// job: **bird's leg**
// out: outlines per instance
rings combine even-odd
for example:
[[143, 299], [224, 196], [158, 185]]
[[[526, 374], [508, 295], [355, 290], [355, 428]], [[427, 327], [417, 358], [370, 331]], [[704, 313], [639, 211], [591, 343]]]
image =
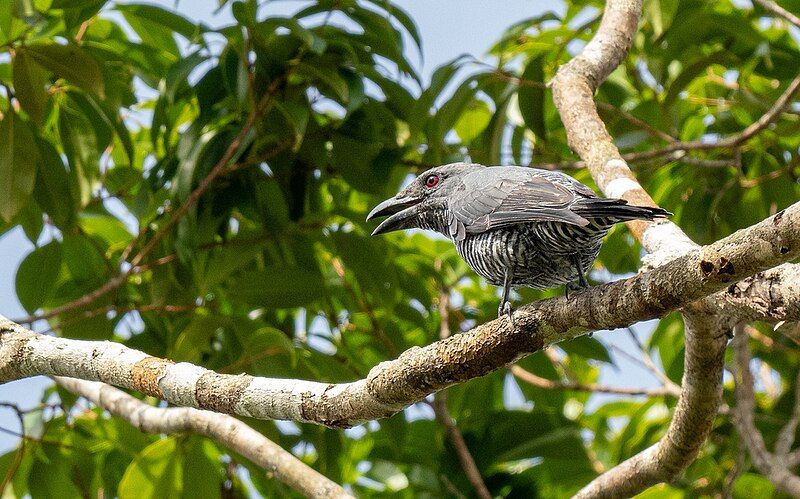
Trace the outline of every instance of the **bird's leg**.
[[574, 264], [578, 274], [578, 283], [581, 288], [588, 288], [589, 285], [586, 279], [583, 271], [582, 266], [581, 258], [579, 254], [572, 254], [571, 257], [573, 264]]
[[503, 314], [506, 314], [510, 322], [513, 324], [512, 309], [511, 305], [508, 299], [511, 287], [512, 273], [510, 269], [506, 268], [504, 276], [502, 297], [498, 309], [498, 318], [502, 317]]

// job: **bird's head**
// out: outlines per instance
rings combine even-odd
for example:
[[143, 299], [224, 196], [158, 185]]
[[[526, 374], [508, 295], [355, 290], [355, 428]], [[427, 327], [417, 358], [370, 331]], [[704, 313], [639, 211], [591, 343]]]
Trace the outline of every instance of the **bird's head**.
[[395, 196], [380, 203], [367, 215], [367, 220], [384, 216], [388, 216], [371, 234], [376, 235], [403, 229], [420, 228], [440, 229], [437, 215], [446, 211], [448, 196], [462, 185], [460, 180], [463, 175], [476, 169], [484, 168], [480, 165], [461, 163], [454, 163], [430, 169], [421, 174]]

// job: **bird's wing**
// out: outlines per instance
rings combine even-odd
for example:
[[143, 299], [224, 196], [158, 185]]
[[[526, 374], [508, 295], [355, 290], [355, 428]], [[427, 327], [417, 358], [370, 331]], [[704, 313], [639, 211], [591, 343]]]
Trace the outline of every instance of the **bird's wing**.
[[567, 176], [548, 172], [544, 175], [533, 169], [516, 167], [491, 167], [464, 175], [460, 186], [448, 201], [451, 215], [449, 220], [450, 234], [456, 240], [462, 240], [467, 233], [478, 233], [495, 228], [525, 222], [554, 221], [583, 226], [590, 222], [571, 210], [571, 206], [578, 197], [596, 196], [591, 190]]

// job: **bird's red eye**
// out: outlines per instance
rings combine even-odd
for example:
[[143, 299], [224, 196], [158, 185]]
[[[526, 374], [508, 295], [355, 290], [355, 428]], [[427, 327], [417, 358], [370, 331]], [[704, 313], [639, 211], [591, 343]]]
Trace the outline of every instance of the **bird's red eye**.
[[441, 178], [437, 175], [429, 175], [425, 180], [425, 186], [428, 188], [432, 188], [436, 186], [439, 182]]

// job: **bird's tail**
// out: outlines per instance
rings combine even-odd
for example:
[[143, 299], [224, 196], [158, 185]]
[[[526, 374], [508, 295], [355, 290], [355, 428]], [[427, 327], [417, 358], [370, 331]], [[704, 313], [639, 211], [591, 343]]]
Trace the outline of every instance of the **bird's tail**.
[[573, 207], [573, 211], [577, 214], [585, 218], [602, 218], [609, 219], [619, 222], [638, 219], [649, 220], [653, 220], [657, 218], [665, 218], [673, 214], [661, 208], [629, 205], [626, 200], [610, 198], [588, 198], [578, 202]]

